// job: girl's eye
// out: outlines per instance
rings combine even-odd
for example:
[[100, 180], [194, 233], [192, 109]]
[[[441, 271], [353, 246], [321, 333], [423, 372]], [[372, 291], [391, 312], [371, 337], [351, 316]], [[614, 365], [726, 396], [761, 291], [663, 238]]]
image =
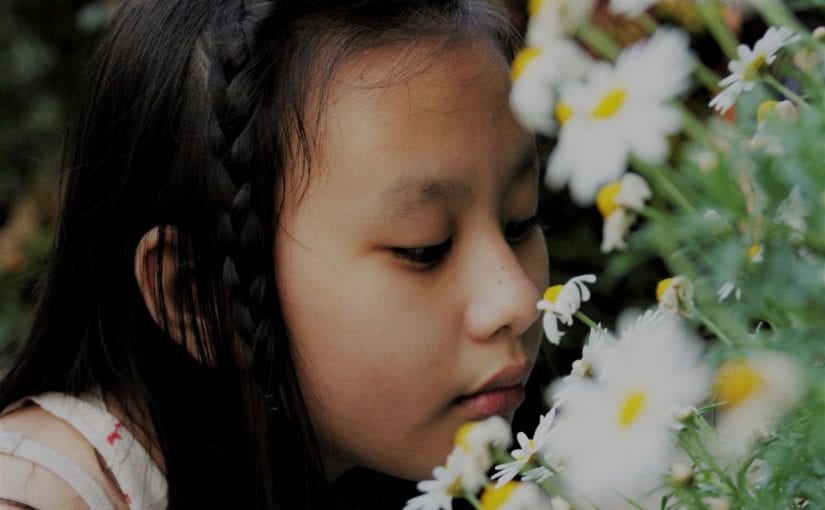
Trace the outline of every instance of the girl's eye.
[[540, 228], [540, 219], [535, 215], [525, 220], [517, 222], [509, 223], [505, 226], [505, 236], [510, 243], [517, 243], [526, 240], [532, 233]]
[[436, 245], [422, 247], [404, 248], [399, 247], [391, 248], [391, 252], [397, 257], [402, 259], [422, 269], [429, 269], [434, 267], [440, 263], [446, 256], [450, 249], [452, 244], [452, 238], [450, 237], [445, 241]]

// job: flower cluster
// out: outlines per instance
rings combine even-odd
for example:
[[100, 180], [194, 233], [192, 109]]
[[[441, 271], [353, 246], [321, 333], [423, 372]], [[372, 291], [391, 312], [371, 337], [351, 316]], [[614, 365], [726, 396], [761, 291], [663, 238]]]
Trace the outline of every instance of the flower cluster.
[[[475, 441], [472, 447], [457, 447], [445, 466], [436, 469], [411, 508], [449, 508], [453, 497], [463, 497], [477, 508], [812, 508], [825, 506], [825, 428], [825, 343], [825, 156], [825, 28], [810, 28], [811, 21], [825, 24], [825, 15], [798, 17], [786, 3], [760, 0], [613, 0], [607, 1], [530, 0], [526, 47], [514, 60], [510, 104], [516, 117], [526, 128], [556, 141], [547, 163], [545, 183], [550, 189], [568, 188], [574, 204], [597, 208], [604, 221], [600, 250], [608, 256], [601, 287], [623, 281], [647, 259], [673, 273], [648, 290], [659, 305], [609, 329], [589, 319], [581, 308], [600, 289], [591, 273], [548, 288], [538, 304], [549, 349], [558, 345], [575, 318], [591, 327], [569, 372], [544, 389], [548, 407], [531, 435], [517, 431], [513, 449], [507, 441]], [[705, 62], [691, 48], [688, 32], [709, 34], [727, 60], [728, 76], [717, 76], [718, 61]], [[646, 34], [621, 44], [598, 22], [606, 15]], [[744, 18], [757, 16], [768, 26], [763, 35], [739, 44], [737, 32]], [[671, 26], [660, 26], [657, 16], [666, 13]], [[684, 30], [672, 25], [687, 19]]]

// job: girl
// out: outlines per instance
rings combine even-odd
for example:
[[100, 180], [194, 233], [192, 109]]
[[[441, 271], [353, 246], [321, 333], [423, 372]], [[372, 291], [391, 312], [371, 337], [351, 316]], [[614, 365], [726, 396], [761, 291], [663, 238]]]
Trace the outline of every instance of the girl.
[[422, 479], [444, 460], [460, 424], [496, 414], [510, 417], [524, 398], [524, 385], [537, 355], [540, 331], [535, 304], [548, 277], [544, 239], [536, 224], [538, 170], [532, 137], [518, 126], [507, 109], [509, 63], [515, 44], [504, 15], [484, 0], [267, 1], [257, 0], [133, 0], [124, 2], [91, 67], [87, 99], [78, 110], [67, 145], [65, 191], [54, 257], [42, 286], [30, 337], [0, 385], [0, 501], [15, 508], [300, 508], [324, 504], [315, 491], [356, 465], [404, 479]]

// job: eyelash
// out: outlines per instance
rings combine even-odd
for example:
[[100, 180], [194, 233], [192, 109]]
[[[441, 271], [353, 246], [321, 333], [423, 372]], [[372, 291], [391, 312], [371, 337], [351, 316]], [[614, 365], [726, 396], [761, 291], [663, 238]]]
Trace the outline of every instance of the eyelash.
[[[395, 256], [408, 262], [423, 270], [434, 268], [447, 256], [452, 245], [452, 236], [443, 242], [435, 245], [422, 247], [404, 248], [396, 247], [390, 249]], [[518, 222], [510, 223], [505, 226], [505, 236], [509, 243], [513, 244], [517, 244], [526, 240], [535, 231], [542, 228], [541, 220], [535, 215], [525, 220]]]

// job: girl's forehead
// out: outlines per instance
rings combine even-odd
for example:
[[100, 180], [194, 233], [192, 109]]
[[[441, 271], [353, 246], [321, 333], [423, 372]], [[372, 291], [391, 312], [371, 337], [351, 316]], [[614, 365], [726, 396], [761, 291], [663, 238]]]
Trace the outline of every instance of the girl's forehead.
[[386, 94], [404, 94], [410, 101], [429, 102], [438, 107], [445, 95], [462, 95], [467, 89], [479, 87], [509, 88], [508, 65], [504, 57], [491, 40], [479, 37], [452, 41], [434, 38], [383, 47], [355, 54], [337, 72], [331, 84], [330, 99], [332, 104], [340, 107], [351, 101], [356, 107], [364, 96], [376, 91], [382, 91]]
[[342, 66], [329, 86], [328, 102], [324, 105], [318, 139], [314, 154], [309, 188], [325, 188], [322, 193], [358, 195], [366, 203], [398, 186], [398, 182], [460, 182], [468, 185], [481, 174], [493, 176], [514, 166], [532, 139], [513, 119], [508, 107], [509, 71], [506, 60], [493, 44], [483, 40], [467, 40], [445, 48], [435, 41], [429, 46], [391, 47], [364, 54]]
[[[501, 51], [489, 39], [475, 38], [445, 44], [443, 40], [426, 40], [384, 47], [356, 54], [341, 65], [322, 92], [323, 103], [317, 116], [309, 118], [318, 122], [309, 160], [311, 164], [309, 175], [292, 175], [287, 178], [301, 188], [326, 183], [333, 173], [348, 175], [350, 179], [372, 178], [370, 183], [358, 182], [359, 187], [387, 178], [399, 167], [407, 168], [407, 174], [430, 168], [434, 171], [441, 168], [471, 169], [477, 148], [471, 142], [498, 138], [501, 142], [523, 147], [530, 136], [514, 126], [507, 99], [510, 87], [509, 66]], [[502, 140], [504, 136], [515, 131], [521, 137], [516, 140]]]

